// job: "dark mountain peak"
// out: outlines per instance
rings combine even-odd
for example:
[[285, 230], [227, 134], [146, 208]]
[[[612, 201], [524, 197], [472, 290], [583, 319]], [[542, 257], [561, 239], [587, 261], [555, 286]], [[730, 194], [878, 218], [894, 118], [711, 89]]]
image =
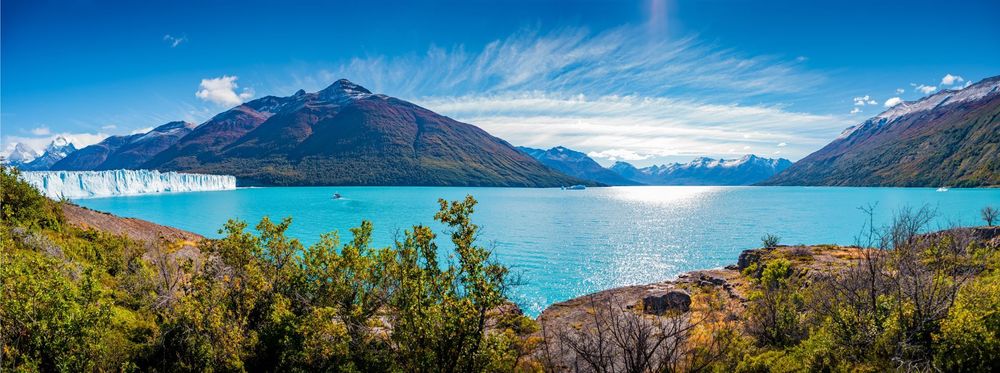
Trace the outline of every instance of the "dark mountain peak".
[[[708, 164], [716, 161], [715, 159], [708, 157], [698, 157], [689, 162], [689, 165], [706, 165]], [[679, 162], [677, 165], [680, 166]]]
[[472, 125], [459, 122], [403, 100], [377, 94], [342, 78], [319, 92], [301, 92], [285, 97], [266, 97], [251, 101], [214, 117], [141, 166], [150, 169], [234, 175], [242, 185], [451, 185], [474, 186], [554, 186], [580, 184], [596, 184], [563, 174], [516, 150], [508, 143]]
[[547, 150], [524, 147], [517, 147], [520, 151], [534, 158], [543, 164], [553, 169], [574, 177], [609, 185], [633, 185], [638, 184], [627, 179], [613, 171], [605, 168], [584, 153], [561, 146], [556, 146]]
[[182, 129], [192, 129], [196, 126], [195, 124], [183, 121], [173, 121], [154, 128], [151, 132], [168, 132], [173, 130]]
[[571, 159], [581, 159], [588, 158], [587, 155], [581, 152], [561, 146], [557, 146], [548, 150], [547, 152], [550, 156]]
[[306, 94], [305, 90], [301, 89], [300, 89], [293, 95], [297, 97], [302, 96]]
[[62, 136], [58, 136], [47, 145], [46, 152], [60, 152], [66, 150], [76, 150], [72, 143], [69, 142], [69, 140]]
[[372, 92], [363, 87], [352, 82], [346, 79], [341, 79], [336, 81], [326, 88], [318, 92], [321, 97], [326, 98], [354, 98], [366, 96], [372, 94]]

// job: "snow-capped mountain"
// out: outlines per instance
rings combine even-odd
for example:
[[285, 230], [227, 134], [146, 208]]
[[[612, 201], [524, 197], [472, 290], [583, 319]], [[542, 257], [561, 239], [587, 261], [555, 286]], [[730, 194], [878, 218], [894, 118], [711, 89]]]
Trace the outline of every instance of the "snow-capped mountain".
[[12, 166], [18, 166], [18, 167], [30, 162], [35, 159], [40, 155], [36, 150], [25, 144], [21, 143], [17, 143], [8, 155], [4, 157], [5, 164]]
[[635, 185], [639, 183], [625, 178], [602, 166], [582, 152], [575, 151], [561, 146], [558, 146], [547, 150], [525, 147], [516, 148], [538, 160], [543, 164], [571, 176], [608, 185]]
[[876, 116], [846, 130], [828, 145], [804, 158], [784, 172], [763, 183], [769, 185], [913, 186], [981, 186], [1000, 185], [1000, 76], [986, 79], [959, 90], [945, 90], [916, 101], [901, 103]]
[[58, 136], [47, 146], [43, 154], [19, 167], [22, 170], [48, 170], [51, 166], [77, 150], [73, 144], [69, 140], [62, 136]]
[[186, 122], [178, 121], [161, 125], [146, 133], [123, 136], [111, 136], [97, 144], [86, 147], [66, 157], [52, 166], [51, 170], [98, 170], [121, 169], [136, 169], [154, 156], [175, 143], [192, 131], [196, 125]]
[[760, 157], [750, 154], [737, 159], [716, 159], [705, 157], [699, 157], [687, 163], [677, 163], [637, 168], [626, 162], [616, 162], [610, 169], [627, 178], [640, 183], [652, 185], [748, 185], [765, 180], [791, 166], [792, 162], [783, 158], [773, 159]]

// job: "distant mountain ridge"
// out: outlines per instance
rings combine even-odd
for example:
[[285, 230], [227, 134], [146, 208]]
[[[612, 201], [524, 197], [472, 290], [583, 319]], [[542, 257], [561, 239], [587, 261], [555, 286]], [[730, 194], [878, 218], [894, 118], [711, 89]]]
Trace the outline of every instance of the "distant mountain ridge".
[[764, 158], [750, 154], [738, 159], [716, 159], [705, 157], [697, 158], [688, 163], [676, 163], [638, 168], [626, 162], [620, 161], [615, 163], [610, 169], [626, 178], [640, 183], [652, 185], [750, 185], [767, 179], [791, 166], [792, 162], [783, 158], [774, 159]]
[[193, 130], [196, 125], [186, 122], [178, 121], [168, 123], [157, 127], [145, 133], [122, 136], [111, 136], [97, 144], [86, 147], [70, 154], [58, 162], [52, 165], [51, 170], [97, 170], [134, 169], [138, 168], [157, 154], [174, 144]]
[[17, 143], [11, 151], [5, 158], [5, 163], [14, 166], [22, 166], [32, 161], [40, 155], [36, 150], [25, 144], [21, 143]]
[[582, 152], [575, 151], [561, 146], [557, 146], [547, 150], [525, 147], [516, 148], [538, 160], [543, 164], [571, 176], [608, 185], [637, 185], [641, 183], [630, 180], [602, 166]]
[[409, 102], [372, 92], [343, 78], [319, 92], [309, 93], [301, 90], [288, 97], [268, 96], [245, 103], [215, 116], [140, 166], [149, 169], [235, 175], [243, 185], [429, 185], [549, 187], [576, 184], [597, 184], [563, 174], [518, 151], [506, 142], [472, 125], [459, 122]]
[[54, 164], [76, 151], [75, 147], [67, 138], [58, 135], [46, 148], [42, 154], [40, 155], [28, 146], [20, 144], [15, 145], [12, 153], [6, 158], [6, 163], [11, 166], [15, 166], [22, 170], [30, 171], [43, 170], [47, 170]]
[[850, 127], [828, 145], [797, 162], [791, 168], [760, 184], [768, 185], [900, 186], [913, 187], [963, 186], [967, 187], [1000, 185], [1000, 76], [986, 79], [959, 90], [944, 90], [916, 101], [901, 103], [858, 125]]

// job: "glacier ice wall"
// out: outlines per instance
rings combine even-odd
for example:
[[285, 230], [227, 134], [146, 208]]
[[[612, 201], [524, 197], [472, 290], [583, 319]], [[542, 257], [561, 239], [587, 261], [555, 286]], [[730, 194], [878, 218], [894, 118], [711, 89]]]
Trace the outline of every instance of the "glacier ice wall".
[[154, 170], [109, 170], [107, 171], [39, 171], [21, 172], [21, 178], [51, 198], [83, 198], [113, 196], [134, 195], [151, 193], [228, 190], [237, 188], [235, 176], [178, 173], [174, 172], [161, 172]]

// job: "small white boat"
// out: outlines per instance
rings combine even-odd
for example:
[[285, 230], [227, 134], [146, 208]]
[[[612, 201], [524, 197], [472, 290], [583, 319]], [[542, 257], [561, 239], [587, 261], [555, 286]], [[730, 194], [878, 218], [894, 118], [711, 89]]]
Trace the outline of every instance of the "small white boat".
[[950, 189], [947, 187], [940, 187], [936, 190], [939, 192], [946, 192]]
[[571, 185], [573, 186], [564, 187], [561, 189], [566, 190], [584, 190], [587, 188], [583, 185]]

